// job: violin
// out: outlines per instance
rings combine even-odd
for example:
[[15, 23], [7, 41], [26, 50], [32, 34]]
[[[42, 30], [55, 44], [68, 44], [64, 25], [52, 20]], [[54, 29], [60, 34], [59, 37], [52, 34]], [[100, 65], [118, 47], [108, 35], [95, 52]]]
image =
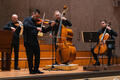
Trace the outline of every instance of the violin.
[[16, 28], [21, 27], [20, 35], [22, 35], [23, 31], [23, 25], [21, 21], [18, 21], [13, 24], [16, 26], [18, 27]]
[[36, 24], [41, 24], [43, 20], [41, 19], [37, 19], [36, 22]]
[[19, 23], [20, 22], [15, 22], [14, 25], [18, 27], [20, 26]]
[[13, 24], [18, 27], [21, 26], [19, 27], [23, 26], [22, 22], [20, 21], [18, 21]]
[[53, 22], [56, 22], [48, 19], [42, 20], [44, 19], [38, 19], [36, 22], [37, 26], [38, 25], [42, 24], [43, 21], [43, 24], [47, 25]]

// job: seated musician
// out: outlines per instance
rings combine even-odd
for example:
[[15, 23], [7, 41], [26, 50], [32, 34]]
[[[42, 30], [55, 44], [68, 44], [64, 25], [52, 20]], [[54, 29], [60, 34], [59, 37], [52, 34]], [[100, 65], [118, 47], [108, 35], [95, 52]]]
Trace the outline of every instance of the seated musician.
[[18, 15], [17, 14], [13, 14], [11, 18], [11, 21], [6, 25], [5, 25], [4, 29], [6, 30], [10, 30], [14, 32], [12, 43], [12, 48], [14, 48], [14, 56], [15, 54], [14, 59], [15, 61], [14, 66], [15, 71], [16, 70], [20, 70], [20, 68], [18, 66], [18, 61], [19, 53], [18, 55], [19, 51], [19, 35], [21, 30], [22, 24], [22, 22], [18, 20]]
[[[61, 18], [61, 14], [57, 9], [54, 13], [55, 21], [52, 21], [49, 27], [47, 28], [45, 29], [47, 30], [43, 29], [43, 33], [44, 32], [48, 31], [46, 32], [51, 31], [50, 36], [53, 36], [54, 38], [55, 48], [55, 52], [57, 49], [57, 45], [56, 44], [57, 40], [57, 36], [59, 28], [59, 26]], [[71, 27], [72, 25], [70, 21], [68, 20], [66, 19], [68, 18], [62, 17], [62, 23], [64, 26], [68, 26]], [[57, 64], [57, 62], [54, 63]], [[66, 63], [65, 62], [65, 64], [66, 64]]]
[[[98, 33], [99, 35], [103, 33], [105, 30], [106, 28], [106, 34], [109, 34], [109, 39], [107, 40], [111, 40], [115, 41], [115, 38], [113, 38], [117, 36], [117, 34], [108, 24], [107, 26], [107, 21], [106, 20], [102, 20], [100, 21], [102, 29], [98, 31]], [[110, 66], [111, 64], [110, 65], [111, 61], [110, 63], [112, 55], [112, 51], [115, 47], [115, 44], [113, 43], [107, 43], [107, 49], [106, 54], [107, 52], [108, 60], [107, 65]], [[98, 57], [98, 54], [95, 54], [94, 51], [95, 47], [91, 49], [91, 51], [95, 60], [96, 60], [96, 63], [93, 65], [97, 66], [95, 65], [99, 66], [100, 64]], [[108, 41], [103, 41], [105, 43]]]

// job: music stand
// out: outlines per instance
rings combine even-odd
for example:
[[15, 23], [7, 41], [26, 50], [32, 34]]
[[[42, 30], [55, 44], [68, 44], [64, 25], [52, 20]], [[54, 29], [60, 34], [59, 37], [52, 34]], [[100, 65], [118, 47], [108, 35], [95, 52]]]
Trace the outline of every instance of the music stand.
[[87, 43], [92, 42], [98, 42], [99, 38], [99, 36], [97, 32], [82, 32], [82, 36], [83, 42], [89, 42]]
[[[94, 42], [98, 42], [99, 40], [99, 36], [97, 32], [82, 32], [82, 38], [84, 43], [91, 43], [91, 50], [92, 48], [92, 43]], [[90, 55], [90, 59], [89, 64], [90, 64], [92, 60], [91, 61], [92, 57], [91, 59], [92, 55]]]

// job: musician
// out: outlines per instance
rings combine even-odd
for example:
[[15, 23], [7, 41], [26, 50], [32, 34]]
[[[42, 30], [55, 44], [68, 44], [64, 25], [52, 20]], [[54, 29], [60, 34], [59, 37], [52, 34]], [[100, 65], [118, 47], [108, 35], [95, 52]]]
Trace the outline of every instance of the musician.
[[12, 50], [14, 47], [14, 56], [15, 54], [14, 59], [15, 61], [14, 66], [15, 71], [16, 70], [20, 70], [19, 66], [18, 68], [18, 64], [19, 50], [19, 35], [21, 30], [22, 22], [18, 20], [18, 15], [17, 14], [13, 14], [11, 18], [11, 21], [6, 25], [5, 25], [4, 29], [6, 30], [10, 30], [14, 32], [12, 43]]
[[[108, 25], [107, 26], [107, 21], [106, 20], [102, 20], [100, 21], [102, 29], [98, 31], [98, 33], [99, 35], [103, 33], [105, 30], [106, 29], [107, 29], [106, 32], [106, 34], [109, 34], [110, 36], [108, 40], [111, 41], [109, 40], [114, 41], [115, 41], [115, 37], [117, 37], [117, 33]], [[108, 57], [108, 61], [107, 65], [110, 66], [111, 64], [110, 63], [112, 55], [112, 51], [115, 47], [115, 43], [107, 43], [107, 51], [106, 52]], [[94, 49], [95, 47], [91, 49], [92, 55], [93, 53], [94, 58], [96, 61], [95, 65], [94, 63], [95, 67], [97, 64], [99, 67], [100, 63], [98, 57], [98, 55], [94, 53]], [[108, 41], [103, 41], [105, 43]], [[99, 42], [99, 41], [98, 40], [98, 42]]]
[[[24, 26], [23, 31], [24, 40], [24, 44], [26, 51], [28, 63], [29, 69], [29, 73], [31, 74], [35, 74], [37, 73], [40, 74], [44, 73], [39, 70], [40, 56], [40, 49], [37, 37], [38, 31], [41, 31], [41, 29], [39, 26], [38, 28], [36, 22], [40, 17], [40, 12], [37, 8], [34, 12], [33, 10], [32, 16], [25, 19], [23, 23]], [[33, 66], [33, 56], [35, 59], [35, 63]]]
[[[66, 19], [68, 18], [62, 17], [61, 19], [61, 14], [57, 9], [54, 13], [55, 20], [53, 21], [52, 22], [49, 27], [45, 30], [44, 28], [43, 31], [44, 32], [46, 32], [51, 31], [50, 36], [52, 37], [53, 35], [54, 39], [55, 47], [55, 53], [57, 49], [57, 48], [56, 41], [57, 43], [56, 39], [57, 41], [57, 36], [59, 28], [60, 21], [62, 18], [62, 24], [67, 27], [67, 26], [71, 27], [72, 25], [72, 23], [68, 20]], [[56, 64], [57, 64], [56, 60], [55, 63]], [[67, 64], [66, 62], [65, 64]]]

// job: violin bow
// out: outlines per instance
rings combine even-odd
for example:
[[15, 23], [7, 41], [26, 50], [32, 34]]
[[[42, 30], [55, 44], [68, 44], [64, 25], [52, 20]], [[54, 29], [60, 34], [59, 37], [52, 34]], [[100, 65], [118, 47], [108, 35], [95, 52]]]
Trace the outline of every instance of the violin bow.
[[41, 29], [43, 27], [43, 23], [45, 19], [45, 12], [44, 12], [42, 20], [43, 20], [41, 24]]

